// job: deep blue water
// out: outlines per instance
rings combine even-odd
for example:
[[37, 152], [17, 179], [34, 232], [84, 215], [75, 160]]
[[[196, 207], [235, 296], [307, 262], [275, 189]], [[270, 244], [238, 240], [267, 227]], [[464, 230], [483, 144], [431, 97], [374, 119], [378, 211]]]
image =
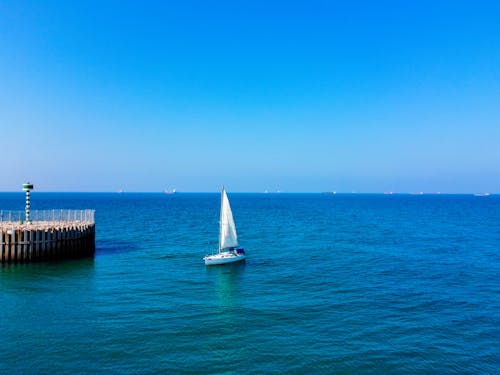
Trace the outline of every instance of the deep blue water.
[[[247, 249], [247, 262], [238, 265], [206, 268], [201, 258], [217, 246], [219, 194], [47, 194], [33, 192], [32, 209], [73, 208], [96, 208], [96, 258], [56, 263], [2, 266], [0, 272], [0, 368], [7, 373], [218, 373], [270, 373], [324, 374], [335, 373], [499, 373], [500, 367], [500, 196], [476, 197], [469, 195], [422, 195], [229, 194], [241, 244]], [[23, 209], [23, 194], [1, 193], [0, 209]]]

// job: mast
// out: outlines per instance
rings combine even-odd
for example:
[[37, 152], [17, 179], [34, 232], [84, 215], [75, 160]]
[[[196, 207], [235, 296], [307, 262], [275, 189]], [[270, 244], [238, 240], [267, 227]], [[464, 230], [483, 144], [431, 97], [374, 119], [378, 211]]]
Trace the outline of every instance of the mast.
[[224, 186], [222, 186], [220, 204], [221, 204], [220, 208], [219, 227], [219, 244], [218, 248], [219, 254], [221, 251], [221, 240], [222, 228], [223, 222], [222, 224], [223, 208], [223, 202]]

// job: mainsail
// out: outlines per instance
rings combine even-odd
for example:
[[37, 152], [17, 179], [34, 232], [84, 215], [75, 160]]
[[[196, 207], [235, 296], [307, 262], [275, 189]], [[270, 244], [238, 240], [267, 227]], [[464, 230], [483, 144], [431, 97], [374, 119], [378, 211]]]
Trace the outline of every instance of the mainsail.
[[225, 249], [238, 246], [237, 234], [229, 201], [224, 188], [223, 187], [221, 195], [220, 227], [219, 252]]

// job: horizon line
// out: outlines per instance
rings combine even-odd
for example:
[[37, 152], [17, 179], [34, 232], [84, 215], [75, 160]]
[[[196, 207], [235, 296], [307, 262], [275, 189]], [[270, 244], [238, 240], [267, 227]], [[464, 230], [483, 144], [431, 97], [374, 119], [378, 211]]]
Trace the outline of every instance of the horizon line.
[[[415, 195], [473, 195], [477, 194], [492, 195], [496, 195], [500, 194], [496, 192], [477, 191], [473, 192], [429, 192], [421, 191], [399, 192], [392, 191], [390, 192], [375, 192], [353, 191], [228, 191], [228, 193], [235, 194], [272, 194], [276, 195], [285, 194], [310, 194], [333, 195]], [[190, 194], [205, 194], [220, 193], [220, 191], [177, 191], [173, 192], [165, 191], [56, 191], [42, 190], [40, 191], [32, 191], [32, 194], [41, 193], [72, 194], [70, 193], [103, 194], [158, 194], [167, 195]], [[22, 190], [10, 191], [0, 191], [0, 193], [13, 193], [26, 194]]]

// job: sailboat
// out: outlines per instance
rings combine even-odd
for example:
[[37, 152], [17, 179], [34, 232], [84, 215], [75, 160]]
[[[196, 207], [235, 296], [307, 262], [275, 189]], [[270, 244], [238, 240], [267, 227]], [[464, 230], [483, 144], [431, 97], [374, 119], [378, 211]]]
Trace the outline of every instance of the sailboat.
[[217, 254], [208, 255], [204, 257], [205, 265], [215, 265], [232, 263], [244, 260], [246, 258], [244, 250], [242, 248], [238, 248], [238, 241], [236, 229], [229, 201], [225, 190], [223, 186], [221, 193], [220, 225], [219, 230], [219, 245]]

